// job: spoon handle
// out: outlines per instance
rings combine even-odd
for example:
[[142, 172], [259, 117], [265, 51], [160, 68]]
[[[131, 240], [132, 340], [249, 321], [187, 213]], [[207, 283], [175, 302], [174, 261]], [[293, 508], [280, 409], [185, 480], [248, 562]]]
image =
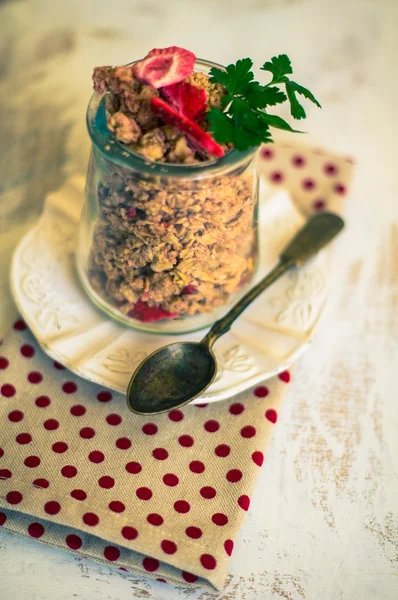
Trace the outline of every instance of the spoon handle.
[[300, 266], [308, 259], [333, 239], [344, 228], [344, 222], [338, 215], [328, 212], [324, 212], [311, 217], [282, 251], [279, 262], [269, 274], [243, 296], [222, 319], [216, 321], [201, 343], [211, 348], [218, 338], [229, 331], [233, 323], [248, 306], [266, 289], [287, 271], [294, 266]]

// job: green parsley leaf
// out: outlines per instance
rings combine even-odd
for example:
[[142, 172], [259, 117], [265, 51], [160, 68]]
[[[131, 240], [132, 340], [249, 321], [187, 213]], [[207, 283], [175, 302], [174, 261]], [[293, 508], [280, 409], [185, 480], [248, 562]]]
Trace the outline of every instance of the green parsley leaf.
[[285, 75], [293, 73], [290, 60], [286, 54], [283, 54], [276, 57], [273, 57], [270, 62], [265, 62], [261, 69], [272, 73], [273, 77], [271, 84], [273, 84], [286, 81]]
[[[245, 150], [257, 146], [263, 142], [271, 143], [272, 139], [270, 131], [270, 127], [298, 133], [285, 120], [278, 116], [268, 114], [265, 110], [267, 106], [274, 106], [289, 100], [291, 113], [295, 119], [301, 119], [306, 117], [305, 110], [298, 100], [296, 95], [301, 95], [320, 107], [319, 103], [309, 90], [290, 80], [288, 76], [292, 73], [291, 63], [287, 55], [283, 54], [272, 58], [269, 62], [264, 63], [262, 70], [272, 72], [272, 81], [265, 86], [254, 80], [252, 69], [253, 63], [249, 57], [237, 61], [235, 65], [228, 65], [225, 70], [213, 67], [210, 71], [210, 82], [223, 85], [227, 92], [221, 99], [222, 110], [213, 107], [206, 115], [209, 122], [209, 127], [215, 138], [221, 144], [231, 143], [239, 150]], [[276, 86], [285, 84], [286, 94]]]

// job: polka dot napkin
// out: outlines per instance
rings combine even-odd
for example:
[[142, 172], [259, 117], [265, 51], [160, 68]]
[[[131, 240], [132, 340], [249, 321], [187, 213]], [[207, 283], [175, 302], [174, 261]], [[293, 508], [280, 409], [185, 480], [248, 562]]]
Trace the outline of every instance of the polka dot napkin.
[[[261, 386], [226, 401], [194, 406], [147, 418], [131, 414], [126, 407], [124, 397], [78, 378], [44, 355], [23, 321], [18, 319], [0, 347], [0, 525], [8, 531], [126, 570], [175, 584], [203, 585], [209, 583], [218, 589], [222, 589], [236, 536], [250, 507], [250, 499], [290, 376], [287, 370]], [[275, 186], [286, 185], [305, 212], [327, 208], [338, 210], [349, 183], [351, 163], [344, 159], [279, 144], [261, 151], [261, 169], [264, 176]]]

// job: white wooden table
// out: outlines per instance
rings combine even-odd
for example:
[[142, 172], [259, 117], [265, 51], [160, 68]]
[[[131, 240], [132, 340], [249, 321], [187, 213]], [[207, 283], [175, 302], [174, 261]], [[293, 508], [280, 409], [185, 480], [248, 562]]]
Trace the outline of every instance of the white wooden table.
[[[9, 249], [40, 211], [45, 193], [59, 186], [68, 174], [85, 170], [89, 148], [84, 126], [84, 111], [90, 92], [91, 69], [96, 64], [123, 63], [157, 46], [182, 45], [201, 56], [225, 63], [250, 55], [259, 65], [275, 53], [286, 52], [292, 57], [298, 79], [310, 87], [322, 101], [323, 111], [310, 108], [307, 125], [313, 142], [356, 157], [356, 177], [346, 210], [348, 229], [337, 245], [335, 293], [313, 346], [297, 366], [253, 500], [252, 507], [235, 549], [226, 589], [219, 594], [207, 590], [187, 591], [133, 577], [0, 531], [0, 600], [117, 600], [126, 598], [211, 600], [395, 600], [398, 596], [398, 514], [397, 455], [398, 395], [396, 377], [398, 362], [398, 272], [397, 115], [397, 0], [173, 0], [63, 1], [45, 0], [0, 0], [0, 194], [1, 272], [5, 278]], [[2, 310], [6, 305], [6, 290], [2, 288]]]

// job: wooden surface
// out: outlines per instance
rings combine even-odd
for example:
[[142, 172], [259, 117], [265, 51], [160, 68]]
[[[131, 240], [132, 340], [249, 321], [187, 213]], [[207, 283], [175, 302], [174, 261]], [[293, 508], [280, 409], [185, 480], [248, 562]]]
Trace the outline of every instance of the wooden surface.
[[[123, 0], [113, 1], [0, 0], [0, 203], [1, 275], [5, 281], [9, 251], [24, 228], [39, 215], [45, 193], [59, 186], [68, 174], [85, 171], [89, 147], [84, 125], [84, 112], [90, 92], [91, 68], [98, 64], [128, 62], [155, 46], [182, 45], [192, 49], [199, 56], [225, 63], [250, 54], [259, 64], [274, 54], [285, 51], [292, 57], [297, 78], [313, 90], [323, 103], [323, 111], [310, 108], [306, 126], [311, 132], [309, 141], [355, 157], [357, 163], [356, 176], [346, 209], [348, 228], [335, 250], [335, 290], [327, 315], [310, 350], [298, 363], [254, 496], [246, 523], [237, 542], [225, 591], [218, 594], [207, 590], [187, 591], [136, 577], [0, 532], [0, 600], [71, 600], [118, 600], [124, 598], [214, 600], [395, 600], [398, 595], [398, 508], [397, 460], [398, 391], [395, 379], [398, 363], [398, 236], [396, 78], [398, 2], [394, 0], [189, 0]], [[7, 301], [4, 281], [2, 293], [3, 312]]]

